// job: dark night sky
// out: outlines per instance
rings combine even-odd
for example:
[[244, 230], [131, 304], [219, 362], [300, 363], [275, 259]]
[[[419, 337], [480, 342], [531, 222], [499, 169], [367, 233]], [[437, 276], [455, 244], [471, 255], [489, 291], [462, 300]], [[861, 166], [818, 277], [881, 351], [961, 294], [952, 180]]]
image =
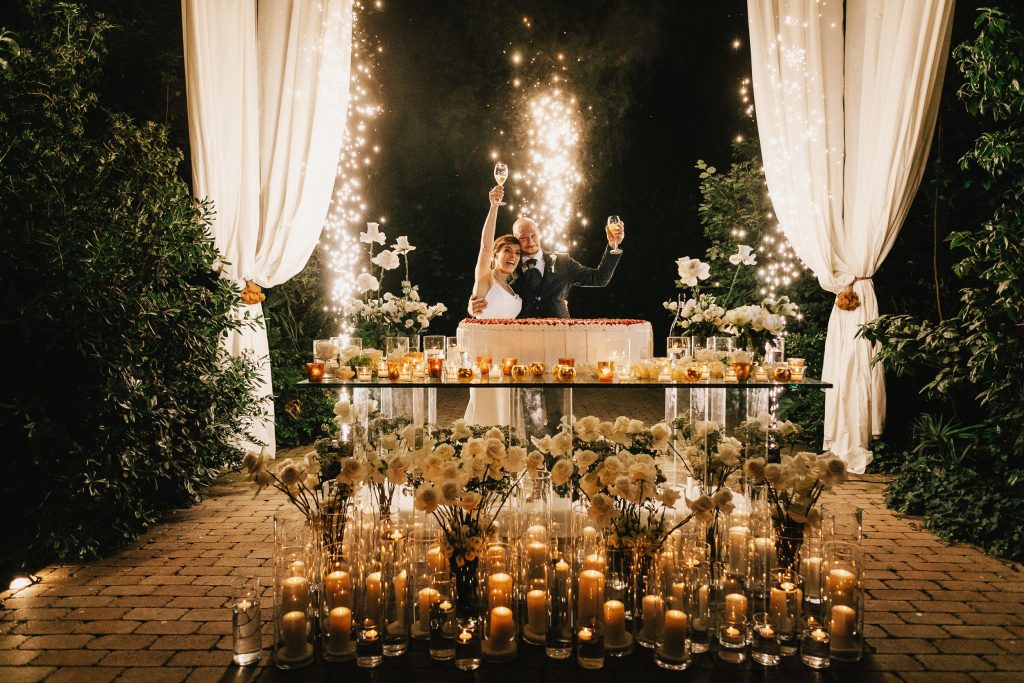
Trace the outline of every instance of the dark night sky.
[[[713, 3], [660, 0], [649, 2], [424, 2], [393, 0], [367, 18], [367, 27], [386, 48], [379, 62], [380, 98], [386, 110], [376, 135], [383, 149], [370, 188], [371, 214], [388, 216], [391, 237], [406, 233], [419, 248], [413, 255], [413, 277], [428, 300], [445, 302], [453, 312], [443, 327], [453, 329], [465, 308], [493, 164], [487, 153], [502, 141], [496, 131], [514, 126], [518, 113], [509, 99], [517, 92], [509, 83], [514, 73], [505, 49], [550, 53], [560, 50], [583, 60], [569, 77], [584, 109], [592, 106], [584, 147], [586, 179], [577, 206], [592, 223], [587, 229], [575, 228], [572, 236], [580, 242], [573, 255], [586, 265], [596, 265], [604, 246], [603, 222], [608, 213], [622, 215], [627, 227], [625, 255], [610, 286], [604, 290], [576, 289], [570, 300], [575, 317], [638, 317], [653, 320], [657, 337], [669, 322], [660, 302], [672, 296], [676, 257], [704, 253], [703, 235], [697, 220], [697, 158], [726, 167], [732, 137], [747, 126], [737, 94], [740, 79], [749, 74], [744, 1], [734, 0]], [[511, 230], [512, 214], [499, 216], [498, 232]], [[523, 16], [531, 17], [532, 31], [522, 27]], [[735, 51], [730, 43], [742, 37], [743, 48]]]

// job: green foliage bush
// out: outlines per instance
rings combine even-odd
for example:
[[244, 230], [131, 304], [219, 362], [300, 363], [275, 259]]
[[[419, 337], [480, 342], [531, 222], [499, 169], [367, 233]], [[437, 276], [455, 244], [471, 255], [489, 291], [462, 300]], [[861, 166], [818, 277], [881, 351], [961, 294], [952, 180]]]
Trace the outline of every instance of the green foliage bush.
[[94, 88], [103, 68], [104, 38], [112, 26], [73, 4], [28, 2], [20, 6], [21, 23], [13, 28], [21, 51], [0, 76], [0, 246], [4, 286], [0, 288], [4, 393], [2, 419], [4, 450], [0, 472], [4, 511], [3, 557], [7, 567], [90, 556], [136, 536], [164, 510], [193, 503], [219, 468], [235, 463], [240, 453], [232, 442], [259, 409], [252, 397], [254, 374], [250, 361], [230, 358], [218, 345], [226, 329], [243, 323], [227, 318], [240, 292], [215, 274], [220, 259], [209, 235], [209, 208], [196, 204], [177, 173], [182, 154], [167, 145], [165, 129], [152, 123], [139, 124], [102, 106]]
[[[989, 215], [978, 223], [953, 233], [948, 241], [959, 260], [952, 268], [961, 285], [957, 310], [947, 319], [933, 321], [906, 314], [884, 316], [861, 331], [865, 337], [882, 345], [876, 360], [897, 375], [927, 377], [923, 393], [941, 408], [941, 415], [917, 423], [910, 448], [891, 488], [891, 498], [897, 507], [925, 515], [931, 528], [951, 538], [973, 540], [1000, 554], [1017, 559], [1024, 558], [1020, 516], [1024, 491], [1024, 401], [1024, 375], [1020, 371], [1020, 360], [1024, 355], [1024, 134], [1024, 64], [1024, 36], [1001, 11], [983, 8], [976, 23], [978, 37], [957, 47], [953, 54], [964, 80], [957, 94], [982, 129], [973, 146], [960, 160], [964, 194], [975, 206], [986, 207]], [[935, 453], [943, 453], [946, 464], [938, 467]]]

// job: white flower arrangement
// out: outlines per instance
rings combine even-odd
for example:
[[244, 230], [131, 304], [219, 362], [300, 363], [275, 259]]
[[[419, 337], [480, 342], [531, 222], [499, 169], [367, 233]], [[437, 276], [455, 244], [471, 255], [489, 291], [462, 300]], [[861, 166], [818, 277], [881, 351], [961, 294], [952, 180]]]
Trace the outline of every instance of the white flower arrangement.
[[[367, 347], [378, 347], [386, 336], [420, 334], [428, 328], [432, 321], [447, 311], [443, 303], [429, 304], [421, 300], [418, 285], [413, 285], [409, 278], [408, 254], [417, 248], [410, 244], [407, 236], [399, 236], [390, 249], [383, 249], [374, 255], [374, 244], [386, 244], [387, 238], [376, 223], [368, 223], [366, 231], [360, 234], [360, 241], [367, 244], [371, 269], [356, 276], [355, 289], [359, 298], [350, 299], [343, 307], [346, 321], [363, 340]], [[400, 294], [381, 292], [384, 278], [387, 272], [398, 268], [404, 263], [405, 269]], [[373, 267], [378, 269], [375, 275]]]

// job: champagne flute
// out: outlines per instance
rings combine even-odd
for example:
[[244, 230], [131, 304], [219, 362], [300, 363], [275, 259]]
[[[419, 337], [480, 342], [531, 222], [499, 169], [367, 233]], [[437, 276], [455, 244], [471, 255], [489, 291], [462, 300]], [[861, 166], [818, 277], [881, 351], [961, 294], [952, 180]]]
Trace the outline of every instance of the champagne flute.
[[621, 218], [616, 215], [612, 215], [607, 218], [606, 230], [609, 240], [612, 245], [612, 253], [619, 253], [618, 245], [621, 241], [623, 232], [623, 223]]
[[[501, 162], [497, 162], [494, 167], [494, 177], [499, 186], [503, 186], [507, 179], [509, 173], [507, 165]], [[505, 201], [498, 204], [502, 206], [506, 205]]]

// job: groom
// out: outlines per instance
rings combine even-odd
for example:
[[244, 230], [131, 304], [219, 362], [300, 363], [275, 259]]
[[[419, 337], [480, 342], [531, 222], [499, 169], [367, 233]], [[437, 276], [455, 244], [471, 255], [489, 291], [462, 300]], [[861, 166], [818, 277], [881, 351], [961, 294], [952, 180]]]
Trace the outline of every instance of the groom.
[[[518, 318], [570, 318], [566, 297], [573, 286], [594, 287], [603, 287], [609, 284], [622, 252], [618, 247], [624, 237], [623, 227], [606, 227], [606, 234], [609, 242], [598, 268], [587, 268], [566, 254], [558, 253], [546, 254], [542, 251], [537, 223], [530, 218], [520, 217], [513, 225], [513, 234], [519, 241], [521, 249], [521, 259], [516, 278], [511, 284], [512, 288], [522, 299], [523, 304]], [[486, 300], [482, 298], [470, 298], [469, 311], [476, 317], [486, 308]]]

